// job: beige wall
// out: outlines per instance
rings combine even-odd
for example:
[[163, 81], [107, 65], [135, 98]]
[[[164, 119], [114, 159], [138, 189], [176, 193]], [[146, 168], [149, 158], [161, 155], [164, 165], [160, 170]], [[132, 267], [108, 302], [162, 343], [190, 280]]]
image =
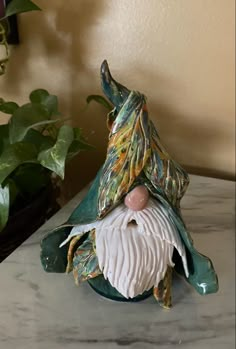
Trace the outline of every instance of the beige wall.
[[68, 116], [73, 116], [73, 124], [83, 127], [90, 142], [97, 147], [97, 151], [80, 155], [68, 168], [67, 191], [68, 195], [77, 190], [89, 179], [93, 176], [104, 158], [107, 134], [105, 123], [104, 108], [93, 105], [86, 112], [83, 110], [86, 96], [91, 93], [100, 93], [99, 68], [103, 59], [107, 58], [114, 76], [119, 81], [131, 88], [139, 90], [147, 95], [150, 114], [158, 128], [162, 139], [170, 152], [185, 167], [198, 173], [232, 178], [234, 171], [234, 9], [234, 0], [49, 0], [34, 0], [37, 4], [43, 8], [44, 12], [21, 15], [19, 22], [21, 44], [13, 49], [10, 63], [5, 77], [0, 79], [0, 89], [2, 97], [23, 102], [31, 90], [40, 87], [48, 89], [59, 96], [62, 111]]

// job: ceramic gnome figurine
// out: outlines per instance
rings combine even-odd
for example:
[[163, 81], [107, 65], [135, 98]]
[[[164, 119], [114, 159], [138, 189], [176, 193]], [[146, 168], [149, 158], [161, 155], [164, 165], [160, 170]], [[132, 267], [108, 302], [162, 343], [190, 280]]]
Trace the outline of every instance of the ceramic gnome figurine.
[[114, 300], [125, 301], [136, 301], [146, 298], [152, 293], [159, 303], [166, 308], [171, 307], [171, 276], [173, 268], [179, 273], [202, 295], [216, 292], [218, 288], [217, 276], [210, 260], [197, 251], [181, 217], [180, 204], [189, 182], [187, 173], [171, 158], [162, 145], [158, 134], [148, 115], [145, 96], [138, 92], [129, 90], [114, 80], [111, 75], [106, 60], [101, 67], [101, 80], [103, 91], [115, 108], [108, 115], [107, 125], [110, 131], [106, 160], [96, 177], [87, 195], [70, 216], [67, 222], [50, 233], [41, 241], [41, 259], [44, 269], [48, 272], [68, 272], [72, 271], [77, 284], [83, 281], [88, 281], [91, 287], [101, 295]]

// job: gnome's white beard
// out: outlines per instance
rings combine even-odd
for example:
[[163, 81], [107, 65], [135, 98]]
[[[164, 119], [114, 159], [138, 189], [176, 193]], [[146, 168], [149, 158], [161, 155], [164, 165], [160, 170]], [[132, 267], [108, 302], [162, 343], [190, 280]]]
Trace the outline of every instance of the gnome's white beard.
[[96, 253], [100, 269], [103, 272], [104, 278], [109, 280], [110, 284], [114, 287], [126, 298], [132, 298], [140, 294], [154, 286], [157, 287], [160, 281], [164, 278], [168, 265], [174, 267], [172, 260], [174, 246], [181, 256], [186, 276], [188, 277], [188, 270], [186, 258], [185, 248], [175, 227], [166, 216], [161, 205], [155, 200], [150, 199], [146, 208], [141, 211], [132, 211], [122, 204], [116, 208], [104, 218], [91, 224], [74, 227], [71, 232], [70, 236], [77, 235], [84, 231], [88, 231], [94, 228], [96, 229]]

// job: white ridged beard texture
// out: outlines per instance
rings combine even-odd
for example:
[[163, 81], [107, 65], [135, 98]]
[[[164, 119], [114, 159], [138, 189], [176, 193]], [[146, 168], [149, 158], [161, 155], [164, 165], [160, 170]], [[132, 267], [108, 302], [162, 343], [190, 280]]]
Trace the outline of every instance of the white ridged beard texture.
[[[110, 284], [114, 287], [126, 298], [132, 298], [140, 294], [154, 286], [158, 286], [159, 282], [163, 279], [168, 265], [174, 267], [172, 260], [174, 247], [176, 248], [182, 259], [186, 277], [188, 277], [188, 271], [185, 248], [176, 229], [166, 216], [161, 205], [156, 200], [150, 199], [146, 208], [141, 211], [132, 211], [122, 204], [116, 208], [103, 219], [87, 225], [74, 227], [66, 242], [73, 236], [92, 229], [96, 228], [96, 252], [98, 259], [99, 266], [103, 273], [105, 279], [109, 280]], [[134, 220], [136, 224], [129, 223]]]

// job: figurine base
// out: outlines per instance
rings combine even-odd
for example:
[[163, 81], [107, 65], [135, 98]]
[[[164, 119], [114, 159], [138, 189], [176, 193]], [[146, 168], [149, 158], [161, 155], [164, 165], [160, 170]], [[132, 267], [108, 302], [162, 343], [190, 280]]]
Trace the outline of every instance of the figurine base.
[[104, 279], [103, 275], [100, 275], [95, 278], [89, 279], [88, 282], [92, 289], [99, 294], [104, 297], [115, 301], [124, 302], [138, 302], [143, 300], [147, 298], [152, 294], [153, 290], [153, 288], [149, 289], [151, 290], [146, 291], [142, 294], [137, 296], [136, 297], [127, 299], [122, 295], [113, 287], [111, 285], [108, 280]]

